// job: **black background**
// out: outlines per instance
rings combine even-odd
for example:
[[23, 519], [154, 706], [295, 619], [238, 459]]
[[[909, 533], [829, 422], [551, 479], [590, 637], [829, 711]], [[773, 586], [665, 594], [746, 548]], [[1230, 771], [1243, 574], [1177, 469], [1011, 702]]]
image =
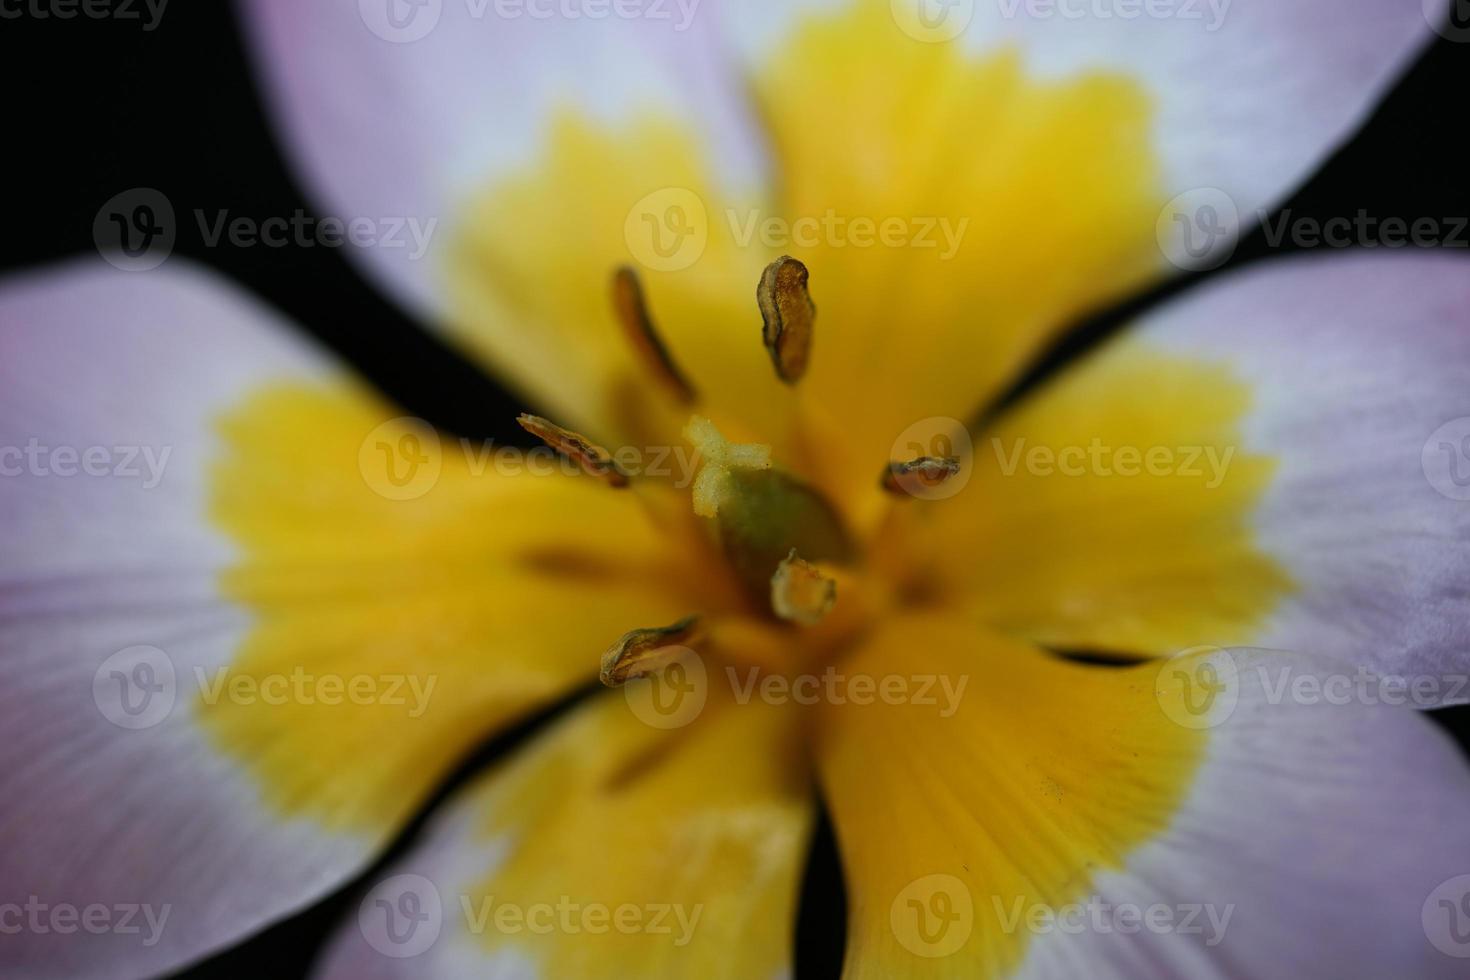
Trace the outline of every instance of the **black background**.
[[[6, 192], [0, 273], [94, 252], [92, 221], [105, 200], [132, 187], [162, 190], [180, 214], [221, 209], [260, 220], [312, 210], [285, 168], [275, 136], [266, 123], [231, 6], [218, 0], [174, 0], [152, 33], [135, 20], [0, 19], [0, 91], [5, 92], [3, 162]], [[322, 340], [411, 412], [459, 433], [525, 446], [525, 437], [511, 420], [523, 407], [392, 306], [351, 268], [340, 248], [206, 247], [194, 222], [180, 221], [175, 252], [208, 263], [250, 288]], [[1439, 41], [1398, 85], [1369, 124], [1285, 205], [1297, 214], [1323, 220], [1364, 210], [1377, 217], [1442, 218], [1470, 215], [1465, 100], [1470, 93], [1470, 44]], [[284, 978], [303, 975], [326, 934], [355, 909], [357, 881], [309, 909], [185, 974], [198, 978], [264, 974]], [[844, 899], [835, 849], [824, 819], [807, 872], [798, 931], [798, 975], [835, 977], [843, 940]], [[1188, 276], [1113, 314], [1083, 324], [1022, 382], [1022, 390], [1126, 320], [1128, 315], [1194, 283]], [[478, 749], [451, 785], [522, 740], [534, 721]], [[1466, 746], [1470, 708], [1432, 713]], [[1226, 269], [1262, 259], [1269, 250], [1258, 233], [1245, 242]], [[393, 849], [398, 854], [417, 828], [415, 823]]]

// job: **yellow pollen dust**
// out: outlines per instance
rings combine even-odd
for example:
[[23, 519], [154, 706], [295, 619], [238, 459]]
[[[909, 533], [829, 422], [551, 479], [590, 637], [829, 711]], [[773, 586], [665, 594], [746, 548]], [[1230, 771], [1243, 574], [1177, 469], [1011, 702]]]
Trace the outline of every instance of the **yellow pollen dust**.
[[692, 489], [693, 509], [699, 516], [713, 518], [718, 515], [721, 505], [734, 492], [730, 478], [732, 470], [766, 470], [772, 467], [771, 446], [762, 444], [737, 444], [729, 442], [709, 419], [694, 415], [685, 427], [684, 435], [700, 454], [703, 462]]

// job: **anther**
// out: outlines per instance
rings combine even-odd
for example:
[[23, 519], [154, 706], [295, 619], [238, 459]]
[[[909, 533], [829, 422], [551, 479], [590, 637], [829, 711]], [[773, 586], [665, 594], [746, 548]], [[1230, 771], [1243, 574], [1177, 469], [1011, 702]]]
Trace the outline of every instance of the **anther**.
[[836, 601], [836, 581], [822, 573], [818, 567], [798, 557], [794, 547], [778, 567], [771, 580], [771, 608], [780, 618], [806, 626], [813, 626], [820, 622], [833, 607]]
[[961, 462], [958, 457], [921, 457], [907, 462], [890, 462], [885, 471], [881, 484], [884, 490], [896, 495], [911, 495], [912, 489], [936, 487], [960, 472]]
[[659, 669], [675, 659], [687, 649], [687, 644], [695, 640], [699, 631], [699, 616], [690, 616], [668, 626], [638, 629], [626, 633], [605, 652], [601, 658], [600, 679], [605, 686], [615, 687]]
[[692, 386], [674, 362], [670, 353], [653, 323], [638, 276], [631, 267], [623, 266], [615, 270], [612, 282], [612, 297], [615, 311], [628, 339], [645, 367], [667, 388], [674, 394], [680, 404], [687, 405], [695, 401], [696, 394]]
[[541, 417], [523, 413], [517, 420], [523, 429], [540, 439], [553, 449], [578, 463], [586, 473], [599, 479], [613, 487], [623, 487], [628, 485], [628, 477], [618, 467], [606, 450], [592, 443], [576, 432], [560, 427]]
[[782, 256], [770, 264], [763, 272], [757, 290], [757, 299], [763, 322], [762, 337], [780, 379], [788, 384], [794, 384], [801, 379], [807, 368], [813, 335], [815, 308], [808, 291], [808, 271], [802, 262], [788, 256]]

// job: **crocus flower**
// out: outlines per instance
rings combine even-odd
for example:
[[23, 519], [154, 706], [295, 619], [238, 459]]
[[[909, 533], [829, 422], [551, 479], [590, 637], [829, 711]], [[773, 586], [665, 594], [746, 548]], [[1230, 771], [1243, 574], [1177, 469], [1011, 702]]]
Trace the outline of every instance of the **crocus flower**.
[[[1214, 255], [1195, 239], [1278, 202], [1343, 140], [1432, 33], [1416, 2], [1244, 0], [1192, 16], [1046, 17], [1025, 7], [871, 2], [567, 5], [262, 1], [240, 6], [286, 143], [326, 215], [438, 222], [424, 249], [366, 244], [356, 255], [387, 291], [500, 374], [537, 414], [524, 421], [575, 466], [472, 453], [388, 405], [237, 288], [177, 259], [143, 273], [89, 259], [6, 281], [0, 294], [4, 557], [0, 559], [0, 974], [23, 977], [144, 975], [178, 968], [304, 907], [367, 867], [473, 745], [601, 676], [606, 684], [551, 721], [517, 755], [450, 798], [318, 963], [324, 976], [775, 977], [789, 969], [798, 887], [819, 794], [831, 812], [849, 900], [845, 972], [853, 977], [1461, 976], [1463, 874], [1470, 873], [1470, 781], [1455, 746], [1404, 701], [1423, 707], [1464, 698], [1451, 681], [1470, 667], [1470, 513], [1457, 472], [1470, 373], [1470, 277], [1450, 257], [1359, 253], [1265, 263], [1200, 284], [970, 426], [1073, 320], [1170, 276], [1167, 254]], [[1384, 674], [1414, 680], [1414, 697], [1391, 697]]]

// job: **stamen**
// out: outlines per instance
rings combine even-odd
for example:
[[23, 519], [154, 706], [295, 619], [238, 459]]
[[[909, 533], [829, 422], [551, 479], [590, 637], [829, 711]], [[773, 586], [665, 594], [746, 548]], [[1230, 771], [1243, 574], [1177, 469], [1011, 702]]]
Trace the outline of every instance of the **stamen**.
[[794, 547], [785, 559], [781, 562], [771, 580], [771, 603], [773, 611], [783, 619], [807, 626], [815, 626], [830, 612], [836, 601], [836, 581], [826, 576], [814, 565], [798, 557]]
[[690, 616], [668, 626], [633, 630], [625, 634], [604, 653], [601, 659], [600, 680], [606, 686], [615, 687], [659, 669], [676, 658], [690, 642], [694, 641], [699, 631], [699, 616]]
[[801, 379], [807, 369], [814, 328], [815, 307], [808, 292], [808, 271], [802, 262], [788, 256], [782, 256], [766, 267], [758, 285], [757, 298], [763, 321], [763, 340], [780, 379], [788, 384], [794, 384]]
[[960, 472], [961, 462], [958, 457], [920, 457], [908, 462], [890, 462], [884, 474], [882, 485], [883, 489], [895, 495], [910, 496], [913, 489], [936, 487]]
[[615, 271], [612, 283], [613, 304], [619, 320], [629, 340], [642, 362], [675, 396], [680, 404], [687, 405], [695, 401], [696, 394], [692, 386], [677, 366], [652, 321], [638, 276], [631, 267], [622, 266]]
[[540, 439], [552, 448], [578, 463], [584, 471], [613, 487], [624, 487], [628, 485], [628, 477], [618, 467], [606, 450], [592, 443], [576, 432], [560, 427], [541, 417], [522, 413], [517, 420], [523, 429]]

